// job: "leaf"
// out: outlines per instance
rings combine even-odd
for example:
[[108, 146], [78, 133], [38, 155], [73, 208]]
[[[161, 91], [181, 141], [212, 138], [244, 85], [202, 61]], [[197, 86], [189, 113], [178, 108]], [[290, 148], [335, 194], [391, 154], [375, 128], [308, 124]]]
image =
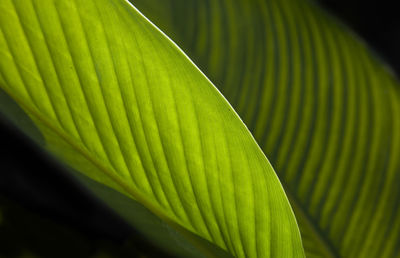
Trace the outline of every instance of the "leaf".
[[[371, 52], [366, 44], [339, 22], [312, 1], [282, 0], [255, 1], [237, 0], [232, 1], [218, 0], [207, 1], [187, 0], [132, 0], [140, 10], [157, 24], [180, 45], [224, 94], [243, 119], [276, 170], [284, 186], [295, 212], [300, 227], [307, 257], [400, 257], [400, 158], [400, 90], [398, 81], [389, 69]], [[172, 13], [158, 15], [161, 10]]]
[[[2, 0], [0, 4], [0, 87], [15, 100], [31, 118], [44, 136], [47, 149], [87, 177], [120, 192], [140, 203], [194, 243], [197, 247], [204, 248], [187, 230], [238, 257], [304, 257], [301, 240], [293, 213], [278, 179], [266, 158], [243, 123], [228, 103], [210, 82], [185, 55], [182, 51], [125, 0], [56, 0], [34, 0], [30, 1]], [[216, 255], [205, 248], [203, 255]], [[100, 197], [107, 198], [97, 192]]]

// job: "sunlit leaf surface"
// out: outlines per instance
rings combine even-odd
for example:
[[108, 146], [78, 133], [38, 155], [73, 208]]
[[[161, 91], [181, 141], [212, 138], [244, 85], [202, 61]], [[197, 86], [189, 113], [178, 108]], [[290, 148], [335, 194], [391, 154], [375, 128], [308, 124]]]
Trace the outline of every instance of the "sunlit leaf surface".
[[[95, 181], [106, 185], [134, 199], [181, 232], [185, 229], [211, 242], [237, 257], [304, 257], [301, 240], [294, 216], [279, 181], [267, 160], [247, 129], [228, 103], [210, 82], [177, 47], [125, 0], [36, 0], [30, 1], [0, 0], [0, 87], [12, 97], [34, 121], [44, 136], [46, 147], [65, 162]], [[209, 250], [200, 249], [206, 256], [213, 255]]]
[[398, 82], [384, 64], [374, 56], [361, 40], [312, 1], [294, 0], [132, 0], [139, 9], [176, 41], [222, 92], [240, 115], [273, 165], [285, 188], [299, 221], [307, 257], [400, 257], [400, 90]]

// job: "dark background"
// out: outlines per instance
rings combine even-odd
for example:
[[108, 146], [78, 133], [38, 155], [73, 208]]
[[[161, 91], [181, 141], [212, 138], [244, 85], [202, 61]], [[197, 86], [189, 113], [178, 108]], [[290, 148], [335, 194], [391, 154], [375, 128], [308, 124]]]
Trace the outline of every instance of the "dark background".
[[[121, 220], [111, 211], [98, 202], [64, 173], [63, 169], [47, 158], [25, 137], [17, 132], [12, 126], [0, 119], [0, 252], [0, 257], [33, 257], [33, 253], [42, 257], [138, 257], [144, 254], [148, 257], [166, 257], [162, 252], [150, 244]], [[400, 20], [396, 12], [395, 1], [368, 1], [320, 0], [321, 4], [347, 24], [358, 34], [368, 42], [383, 59], [393, 67], [396, 73], [400, 75]]]
[[400, 15], [398, 5], [399, 1], [382, 0], [378, 1], [366, 0], [318, 0], [322, 5], [341, 20], [345, 22], [349, 27], [368, 42], [368, 43], [395, 71], [399, 79], [400, 69]]

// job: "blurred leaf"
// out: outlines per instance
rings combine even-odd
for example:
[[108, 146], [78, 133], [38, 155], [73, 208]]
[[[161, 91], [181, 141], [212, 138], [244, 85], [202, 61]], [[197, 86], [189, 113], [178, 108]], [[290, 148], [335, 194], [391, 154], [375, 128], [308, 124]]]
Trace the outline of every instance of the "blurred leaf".
[[299, 221], [306, 253], [310, 257], [400, 257], [400, 91], [399, 84], [388, 67], [379, 60], [357, 36], [311, 1], [289, 0], [132, 0], [139, 9], [177, 42], [223, 93], [238, 112], [270, 160], [283, 184]]
[[[106, 201], [109, 196], [98, 194], [102, 183], [135, 200], [168, 223], [177, 235], [182, 234], [187, 238], [166, 239], [167, 243], [181, 244], [181, 256], [223, 256], [219, 247], [238, 257], [304, 257], [296, 221], [281, 185], [268, 161], [236, 113], [211, 83], [175, 45], [125, 0], [40, 0], [27, 1], [1, 0], [0, 5], [0, 87], [18, 103], [39, 128], [45, 139], [46, 148], [75, 169], [101, 184], [92, 189]], [[130, 210], [116, 209], [124, 216]], [[180, 248], [166, 246], [171, 252]], [[144, 228], [152, 234], [158, 231]], [[206, 244], [208, 240], [216, 245]]]

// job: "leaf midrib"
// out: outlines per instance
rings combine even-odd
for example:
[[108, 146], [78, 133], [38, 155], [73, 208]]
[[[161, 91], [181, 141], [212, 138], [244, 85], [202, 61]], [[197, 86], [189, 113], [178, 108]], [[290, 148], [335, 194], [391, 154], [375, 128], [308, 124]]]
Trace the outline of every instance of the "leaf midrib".
[[[132, 198], [140, 203], [161, 219], [163, 220], [173, 228], [183, 235], [192, 244], [207, 257], [217, 257], [201, 244], [192, 236], [189, 233], [197, 235], [197, 233], [183, 227], [183, 223], [177, 217], [175, 221], [167, 215], [160, 209], [156, 206], [147, 201], [146, 199], [140, 192], [136, 191], [123, 182], [119, 177], [114, 175], [107, 167], [103, 165], [99, 162], [87, 151], [76, 144], [71, 140], [69, 136], [62, 131], [53, 126], [47, 119], [34, 109], [25, 104], [15, 95], [5, 87], [2, 89], [13, 98], [16, 102], [20, 106], [31, 114], [57, 135], [85, 158], [89, 162], [102, 172], [126, 191], [130, 196]], [[226, 249], [224, 251], [229, 253]], [[217, 246], [214, 242], [213, 245]]]
[[[29, 112], [51, 130], [55, 133], [93, 165], [125, 190], [134, 199], [138, 201], [151, 211], [169, 224], [175, 229], [182, 233], [182, 230], [186, 231], [180, 224], [176, 222], [154, 205], [146, 201], [145, 197], [140, 193], [134, 190], [123, 182], [120, 178], [109, 171], [110, 170], [95, 159], [89, 152], [74, 143], [67, 134], [53, 126], [49, 121], [38, 112], [24, 103], [15, 95], [6, 88], [3, 88], [19, 105]], [[321, 245], [326, 252], [325, 254], [333, 258], [339, 258], [340, 256], [332, 242], [326, 237], [324, 233], [299, 200], [297, 199], [288, 186], [283, 180], [280, 180], [282, 185], [291, 204], [293, 209], [300, 213], [307, 225], [312, 231]], [[211, 253], [200, 245], [196, 244], [196, 241], [186, 234], [185, 234], [190, 241], [207, 255], [207, 257], [214, 257]]]

